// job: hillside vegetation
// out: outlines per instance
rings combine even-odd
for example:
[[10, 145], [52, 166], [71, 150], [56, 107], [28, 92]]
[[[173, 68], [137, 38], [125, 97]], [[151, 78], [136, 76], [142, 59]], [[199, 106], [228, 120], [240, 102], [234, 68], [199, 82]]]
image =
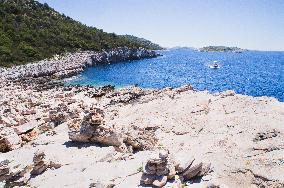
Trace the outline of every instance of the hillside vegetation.
[[160, 49], [159, 45], [152, 45], [152, 43], [135, 40], [131, 37], [119, 36], [113, 33], [109, 33], [103, 32], [103, 30], [87, 26], [67, 16], [61, 14], [48, 6], [48, 4], [42, 4], [33, 0], [0, 0], [0, 66], [9, 66], [22, 64], [50, 57], [56, 54], [67, 52], [72, 52], [80, 50], [90, 50], [99, 51], [103, 49], [109, 49], [121, 46], [126, 46], [132, 48], [143, 47], [149, 49]]
[[153, 43], [150, 41], [143, 38], [141, 38], [131, 35], [121, 35], [119, 36], [127, 40], [130, 40], [131, 42], [138, 43], [141, 45], [145, 46], [151, 49], [160, 50], [164, 49], [163, 48], [157, 44]]

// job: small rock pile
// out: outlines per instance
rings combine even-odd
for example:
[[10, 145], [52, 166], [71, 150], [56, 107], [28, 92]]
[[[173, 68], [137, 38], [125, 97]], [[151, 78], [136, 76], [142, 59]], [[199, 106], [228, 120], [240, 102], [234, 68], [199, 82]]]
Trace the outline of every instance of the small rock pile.
[[62, 165], [51, 160], [47, 158], [44, 152], [40, 151], [39, 151], [34, 155], [33, 162], [33, 169], [31, 173], [33, 175], [39, 175], [41, 174], [49, 168], [50, 169], [57, 169], [61, 167]]
[[69, 128], [69, 137], [71, 141], [89, 143], [95, 143], [104, 145], [109, 146], [114, 146], [118, 151], [123, 152], [130, 152], [149, 149], [153, 148], [157, 141], [154, 132], [150, 130], [141, 129], [137, 127], [132, 129], [126, 130], [120, 130], [115, 128], [117, 127], [107, 125], [104, 120], [104, 114], [103, 110], [96, 108], [91, 109], [89, 114], [88, 114], [81, 120], [77, 118], [70, 121], [68, 126]]
[[100, 143], [104, 145], [110, 145], [119, 147], [122, 143], [122, 136], [121, 136], [115, 132], [113, 128], [106, 126], [104, 122], [104, 114], [102, 110], [97, 108], [91, 109], [91, 113], [87, 114], [81, 121], [77, 119], [78, 120], [74, 120], [69, 123], [69, 137], [72, 141], [83, 142], [89, 142]]
[[17, 164], [12, 161], [6, 160], [0, 162], [0, 182], [5, 182], [6, 186], [10, 187], [27, 185], [28, 182], [31, 177], [36, 176], [41, 174], [49, 168], [52, 169], [57, 169], [61, 167], [61, 165], [47, 159], [45, 153], [43, 152], [36, 152], [33, 159], [33, 164], [29, 165]]
[[157, 153], [147, 161], [144, 167], [143, 172], [140, 183], [143, 185], [151, 185], [157, 187], [162, 187], [166, 185], [168, 181], [173, 180], [178, 183], [186, 182], [197, 177], [201, 177], [205, 175], [210, 171], [211, 165], [200, 162], [201, 163], [194, 163], [195, 159], [189, 159], [186, 166], [180, 164], [178, 160], [175, 159], [175, 157], [169, 155], [168, 151], [160, 151], [159, 154]]
[[32, 171], [31, 170], [31, 175], [35, 175], [34, 176], [42, 174], [49, 166], [50, 160], [49, 162], [46, 158], [46, 156], [44, 152], [39, 152], [35, 154], [33, 160], [34, 165]]
[[0, 182], [5, 182], [8, 187], [21, 186], [26, 185], [30, 177], [30, 172], [32, 169], [32, 165], [24, 166], [20, 164], [13, 164], [15, 163], [8, 161], [10, 160], [5, 160], [0, 162]]
[[168, 180], [172, 180], [175, 176], [176, 173], [173, 161], [169, 160], [169, 155], [167, 151], [163, 151], [159, 153], [159, 155], [154, 156], [148, 160], [143, 170], [143, 174], [141, 180], [141, 184], [144, 185], [152, 185], [158, 187], [162, 187], [166, 184]]

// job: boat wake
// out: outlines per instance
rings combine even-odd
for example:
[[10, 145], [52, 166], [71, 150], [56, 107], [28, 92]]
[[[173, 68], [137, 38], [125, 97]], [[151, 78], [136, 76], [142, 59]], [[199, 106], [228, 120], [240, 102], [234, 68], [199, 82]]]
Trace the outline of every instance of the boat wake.
[[209, 65], [209, 68], [214, 69], [219, 69], [220, 68], [220, 64], [218, 62], [220, 61], [215, 61], [217, 60], [213, 61], [213, 64]]

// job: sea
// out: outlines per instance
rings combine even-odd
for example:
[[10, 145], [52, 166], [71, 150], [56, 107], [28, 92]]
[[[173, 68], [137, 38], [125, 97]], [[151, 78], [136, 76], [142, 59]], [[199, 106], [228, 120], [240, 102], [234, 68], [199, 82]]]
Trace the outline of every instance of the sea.
[[125, 87], [132, 85], [137, 85], [143, 88], [152, 88], [179, 87], [190, 83], [196, 90], [207, 90], [212, 93], [228, 90], [234, 90], [236, 93], [253, 96], [265, 96], [274, 97], [280, 101], [284, 102], [284, 52], [252, 51], [243, 51], [242, 53], [228, 52], [202, 52], [189, 48], [176, 48], [173, 49], [158, 51], [162, 56], [156, 58], [139, 60], [100, 65], [88, 68], [79, 75], [71, 79], [66, 80], [66, 84], [70, 85], [90, 85], [95, 86], [114, 85], [118, 88]]

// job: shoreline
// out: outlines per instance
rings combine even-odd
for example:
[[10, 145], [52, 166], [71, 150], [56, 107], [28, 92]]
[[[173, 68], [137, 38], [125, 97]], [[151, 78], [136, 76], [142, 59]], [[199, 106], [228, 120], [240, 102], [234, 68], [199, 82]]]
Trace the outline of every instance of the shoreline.
[[160, 55], [152, 50], [148, 50], [143, 48], [133, 49], [126, 47], [121, 47], [110, 50], [99, 52], [86, 51], [73, 53], [68, 53], [62, 56], [56, 55], [53, 58], [44, 60], [38, 62], [21, 65], [10, 68], [0, 68], [0, 80], [18, 80], [30, 78], [49, 77], [52, 79], [59, 79], [68, 78], [78, 74], [84, 70], [85, 68], [99, 64], [113, 63], [121, 61], [133, 60], [137, 60], [147, 58], [154, 58]]
[[[176, 88], [152, 89], [143, 89], [136, 86], [118, 89], [110, 85], [102, 87], [86, 86], [65, 86], [59, 76], [51, 70], [52, 75], [40, 74], [45, 76], [35, 77], [18, 77], [21, 79], [5, 79], [0, 85], [0, 186], [65, 187], [86, 187], [107, 186], [116, 188], [150, 186], [162, 187], [163, 185], [181, 187], [185, 186], [204, 187], [274, 187], [279, 188], [284, 186], [283, 168], [284, 164], [284, 126], [284, 103], [272, 97], [255, 97], [237, 94], [230, 90], [212, 94], [206, 91], [196, 91], [192, 86], [188, 85]], [[154, 174], [149, 168], [154, 168], [150, 164], [156, 166], [162, 164], [160, 171], [156, 169]]]
[[[73, 53], [67, 53], [63, 55], [56, 55], [52, 58], [17, 66], [10, 68], [6, 68], [0, 67], [0, 82], [15, 82], [19, 83], [22, 82], [26, 83], [31, 81], [30, 85], [39, 85], [40, 88], [44, 83], [48, 83], [49, 87], [60, 85], [65, 85], [65, 80], [77, 76], [89, 67], [95, 66], [98, 64], [105, 64], [135, 60], [154, 58], [161, 56], [162, 55], [158, 52], [162, 50], [148, 50], [143, 48], [133, 49], [126, 47], [119, 47], [114, 49], [108, 50], [104, 50], [101, 52], [85, 51]], [[273, 96], [255, 96], [238, 93], [239, 94], [256, 98], [263, 97], [274, 98], [280, 102], [284, 102]], [[120, 89], [132, 86], [131, 85], [126, 86], [118, 87]], [[224, 91], [212, 92], [208, 91], [209, 92], [212, 94], [220, 92], [226, 92]], [[103, 84], [98, 86], [92, 86], [93, 87], [103, 87]], [[143, 88], [146, 89], [158, 89], [156, 88]], [[81, 86], [89, 86], [91, 85], [86, 84]], [[162, 90], [168, 87], [163, 87], [165, 88], [159, 88]], [[73, 84], [67, 85], [70, 86], [74, 86]], [[206, 91], [208, 90], [197, 90], [200, 91]]]

